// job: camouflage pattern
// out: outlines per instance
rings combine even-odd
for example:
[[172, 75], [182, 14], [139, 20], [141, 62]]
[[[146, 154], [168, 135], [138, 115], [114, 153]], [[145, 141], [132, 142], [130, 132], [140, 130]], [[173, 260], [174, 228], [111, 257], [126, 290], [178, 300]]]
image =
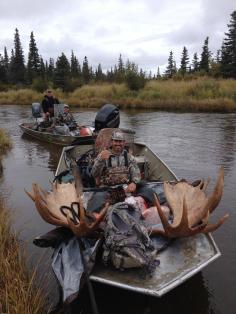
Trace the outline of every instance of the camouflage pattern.
[[75, 122], [73, 115], [70, 113], [69, 112], [67, 113], [64, 112], [62, 115], [63, 122], [67, 124], [70, 124]]
[[126, 165], [124, 151], [119, 155], [113, 155], [110, 149], [112, 155], [111, 162], [111, 167], [109, 167], [108, 160], [103, 160], [99, 154], [95, 160], [94, 165], [92, 169], [92, 175], [96, 178], [100, 178], [103, 185], [113, 185], [133, 182], [138, 183], [141, 179], [140, 171], [135, 159], [131, 154], [127, 154], [128, 160], [128, 168]]
[[[109, 207], [106, 219], [106, 224], [104, 237], [105, 239], [103, 246], [103, 262], [107, 265], [111, 263], [115, 268], [122, 270], [128, 268], [147, 268], [150, 272], [156, 264], [156, 251], [150, 238], [147, 230], [142, 221], [139, 209], [124, 202], [121, 202]], [[119, 217], [118, 221], [120, 220], [124, 223], [118, 227], [113, 221], [117, 221], [117, 217]]]

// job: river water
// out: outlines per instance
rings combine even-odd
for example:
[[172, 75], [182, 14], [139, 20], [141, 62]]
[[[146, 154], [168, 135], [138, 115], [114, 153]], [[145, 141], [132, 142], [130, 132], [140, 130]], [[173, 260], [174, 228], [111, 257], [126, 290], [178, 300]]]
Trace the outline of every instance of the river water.
[[[215, 182], [219, 167], [223, 164], [225, 171], [225, 184], [223, 197], [219, 206], [213, 215], [212, 220], [215, 220], [226, 212], [230, 213], [230, 217], [226, 223], [213, 234], [215, 240], [221, 252], [222, 256], [196, 275], [160, 299], [146, 296], [98, 284], [94, 285], [100, 314], [121, 313], [149, 314], [160, 313], [170, 314], [177, 313], [194, 313], [198, 314], [211, 313], [231, 314], [236, 313], [236, 299], [235, 295], [236, 283], [236, 247], [235, 243], [236, 233], [236, 190], [235, 186], [236, 172], [236, 114], [194, 113], [179, 113], [152, 111], [126, 111], [121, 113], [121, 126], [134, 129], [136, 133], [136, 139], [144, 142], [167, 163], [179, 178], [185, 178], [191, 181], [197, 179], [210, 177]], [[32, 263], [42, 266], [46, 275], [49, 262], [50, 250], [41, 249], [31, 245], [34, 237], [50, 230], [51, 226], [43, 222], [36, 211], [32, 202], [25, 194], [24, 188], [30, 190], [32, 182], [36, 182], [46, 189], [50, 186], [49, 180], [52, 180], [61, 152], [61, 148], [23, 137], [18, 124], [29, 120], [31, 116], [31, 108], [27, 106], [0, 106], [0, 126], [8, 130], [13, 142], [13, 148], [3, 160], [4, 173], [0, 180], [0, 190], [8, 195], [8, 204], [14, 211], [14, 227], [20, 231], [20, 237], [28, 243]], [[80, 124], [91, 124], [95, 117], [96, 110], [82, 110], [78, 108], [74, 115]], [[55, 282], [49, 270], [51, 295], [55, 294]]]

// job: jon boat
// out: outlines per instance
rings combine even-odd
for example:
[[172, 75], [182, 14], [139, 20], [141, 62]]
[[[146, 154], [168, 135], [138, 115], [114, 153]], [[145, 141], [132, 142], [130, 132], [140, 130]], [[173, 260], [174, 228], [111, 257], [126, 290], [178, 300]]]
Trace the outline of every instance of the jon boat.
[[[88, 126], [82, 126], [77, 128], [76, 130], [70, 131], [70, 135], [58, 134], [52, 130], [50, 131], [40, 131], [36, 129], [38, 124], [37, 119], [41, 117], [41, 108], [39, 103], [32, 103], [32, 114], [36, 121], [31, 123], [23, 123], [19, 125], [24, 134], [38, 140], [62, 146], [75, 145], [93, 144], [97, 135], [97, 133], [100, 129], [108, 127], [118, 127], [120, 122], [119, 109], [115, 105], [111, 104], [106, 104], [100, 108], [96, 115], [94, 123], [95, 128]], [[57, 106], [63, 106], [63, 103], [58, 105], [54, 105], [54, 112], [58, 111]]]
[[[186, 237], [175, 239], [168, 248], [159, 253], [158, 257], [160, 261], [160, 265], [155, 270], [153, 275], [144, 279], [140, 271], [136, 269], [121, 271], [116, 270], [111, 266], [107, 267], [98, 261], [95, 266], [90, 276], [91, 280], [105, 284], [153, 296], [160, 297], [169, 291], [178, 286], [189, 278], [193, 276], [220, 256], [221, 254], [211, 234], [209, 233], [200, 233], [190, 237]], [[178, 179], [168, 166], [148, 147], [144, 143], [134, 142], [131, 134], [126, 134], [126, 140], [145, 178], [154, 188], [162, 185], [164, 181], [177, 181]], [[94, 147], [93, 145], [74, 146], [64, 147], [61, 155], [56, 173], [56, 176], [70, 169], [71, 162], [81, 156]], [[36, 240], [41, 240], [39, 236]]]
[[35, 123], [23, 123], [19, 125], [19, 126], [24, 134], [38, 140], [58, 145], [64, 146], [73, 145], [74, 143], [82, 145], [85, 144], [90, 144], [94, 143], [95, 135], [93, 132], [93, 128], [85, 126], [79, 128], [79, 134], [81, 135], [73, 135], [72, 131], [70, 135], [68, 135], [56, 134], [52, 132], [35, 130]]

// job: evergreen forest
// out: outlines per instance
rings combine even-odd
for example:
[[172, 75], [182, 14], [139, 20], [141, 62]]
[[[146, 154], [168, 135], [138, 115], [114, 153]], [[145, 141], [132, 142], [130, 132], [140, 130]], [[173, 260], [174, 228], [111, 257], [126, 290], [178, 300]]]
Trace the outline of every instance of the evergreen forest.
[[209, 49], [209, 45], [210, 37], [205, 38], [202, 47], [202, 51], [200, 55], [194, 53], [191, 60], [187, 47], [184, 46], [179, 62], [180, 66], [177, 68], [173, 50], [171, 50], [168, 57], [166, 70], [161, 75], [158, 65], [156, 73], [147, 73], [136, 64], [128, 59], [124, 61], [120, 53], [117, 63], [108, 70], [104, 71], [100, 63], [94, 69], [89, 63], [88, 59], [85, 55], [81, 63], [72, 49], [70, 59], [63, 53], [55, 60], [51, 58], [44, 60], [39, 52], [33, 31], [30, 33], [29, 48], [27, 58], [26, 57], [21, 44], [19, 31], [16, 27], [14, 37], [14, 48], [10, 52], [5, 46], [3, 52], [0, 56], [0, 91], [6, 91], [12, 89], [16, 89], [29, 88], [41, 92], [45, 90], [48, 86], [67, 92], [71, 92], [85, 84], [106, 82], [109, 83], [126, 83], [130, 90], [137, 90], [142, 89], [147, 81], [152, 80], [167, 80], [171, 78], [177, 80], [186, 80], [202, 76], [206, 76], [214, 78], [232, 79], [236, 79], [236, 10], [231, 14], [228, 29], [222, 41], [222, 45], [214, 56]]

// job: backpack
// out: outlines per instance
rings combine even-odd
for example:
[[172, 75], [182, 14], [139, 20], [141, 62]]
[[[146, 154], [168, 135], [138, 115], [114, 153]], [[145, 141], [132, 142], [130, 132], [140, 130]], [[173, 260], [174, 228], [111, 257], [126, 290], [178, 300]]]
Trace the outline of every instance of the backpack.
[[144, 268], [151, 269], [157, 263], [156, 259], [156, 251], [148, 234], [148, 232], [141, 219], [141, 215], [139, 209], [131, 205], [124, 202], [120, 202], [110, 207], [106, 219], [106, 223], [104, 235], [103, 252], [103, 261], [106, 265], [111, 264], [116, 268], [122, 270], [129, 268]]

